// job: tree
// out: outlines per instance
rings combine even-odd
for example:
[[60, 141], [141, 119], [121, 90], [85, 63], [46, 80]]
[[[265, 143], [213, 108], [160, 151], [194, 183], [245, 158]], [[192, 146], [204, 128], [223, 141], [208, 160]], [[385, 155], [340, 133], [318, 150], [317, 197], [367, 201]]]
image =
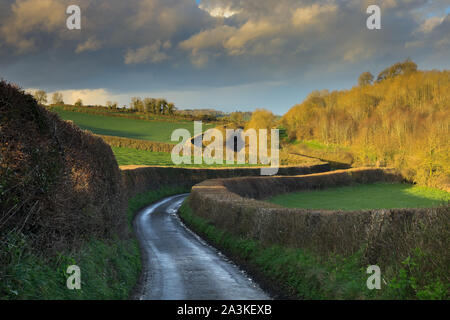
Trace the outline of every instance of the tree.
[[57, 92], [55, 92], [52, 96], [52, 103], [55, 105], [63, 105], [64, 103], [63, 99], [63, 95], [61, 93]]
[[242, 112], [233, 112], [230, 114], [230, 118], [231, 122], [232, 122], [237, 125], [240, 125], [243, 121], [244, 120]]
[[173, 115], [176, 109], [175, 105], [172, 103], [168, 103], [167, 106], [167, 110], [169, 115]]
[[156, 108], [155, 104], [156, 100], [152, 98], [145, 98], [143, 102], [144, 107], [144, 111], [148, 113], [156, 113]]
[[276, 122], [275, 115], [274, 117], [273, 113], [267, 110], [263, 109], [256, 109], [253, 113], [251, 118], [249, 122], [246, 126], [248, 130], [249, 128], [256, 129], [267, 129], [269, 130], [275, 126]]
[[417, 71], [417, 64], [412, 61], [412, 60], [408, 58], [404, 62], [400, 62], [396, 63], [380, 72], [377, 78], [377, 82], [380, 82], [384, 80], [393, 78], [399, 75], [404, 75], [413, 73]]
[[167, 102], [163, 99], [162, 100], [161, 98], [156, 100], [156, 113], [159, 114], [163, 114], [165, 110]]
[[144, 110], [144, 104], [140, 97], [132, 97], [131, 100], [131, 108], [136, 111], [141, 112], [145, 111]]
[[39, 104], [43, 104], [47, 103], [47, 93], [43, 90], [38, 90], [34, 93], [34, 97]]
[[166, 114], [167, 112], [167, 106], [168, 102], [164, 99], [160, 99], [160, 113], [162, 114]]
[[83, 105], [83, 103], [81, 99], [80, 98], [75, 102], [74, 106], [78, 107], [82, 107]]
[[358, 85], [361, 87], [366, 86], [372, 84], [373, 80], [374, 80], [374, 76], [369, 72], [365, 72], [361, 74], [358, 79]]
[[107, 101], [106, 103], [106, 107], [110, 108], [111, 109], [117, 109], [118, 105], [118, 103], [116, 102]]

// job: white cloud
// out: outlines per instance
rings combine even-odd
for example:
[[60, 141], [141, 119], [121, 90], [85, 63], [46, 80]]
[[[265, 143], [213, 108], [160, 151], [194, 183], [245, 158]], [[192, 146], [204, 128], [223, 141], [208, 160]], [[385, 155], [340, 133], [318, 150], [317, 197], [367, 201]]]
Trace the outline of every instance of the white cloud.
[[431, 32], [445, 20], [445, 16], [441, 17], [435, 16], [427, 19], [421, 24], [418, 30], [420, 32], [425, 33], [429, 33]]
[[[82, 89], [80, 90], [67, 90], [59, 91], [63, 96], [64, 102], [67, 104], [74, 104], [78, 99], [82, 100], [84, 105], [104, 105], [107, 100], [112, 100], [112, 94], [105, 89]], [[49, 92], [48, 97], [49, 103], [54, 92]]]
[[200, 4], [199, 8], [209, 13], [212, 17], [216, 17], [229, 18], [240, 12], [240, 10], [232, 10], [229, 6], [225, 7], [219, 7], [221, 6], [213, 7], [205, 6], [204, 4]]

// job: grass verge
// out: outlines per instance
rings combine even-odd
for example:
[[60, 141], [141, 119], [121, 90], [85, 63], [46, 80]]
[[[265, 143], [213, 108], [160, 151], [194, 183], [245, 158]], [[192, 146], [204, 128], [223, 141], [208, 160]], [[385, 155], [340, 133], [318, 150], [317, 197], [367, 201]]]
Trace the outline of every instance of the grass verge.
[[[30, 248], [26, 236], [22, 235], [16, 235], [8, 237], [0, 246], [0, 260], [3, 264], [0, 268], [0, 300], [26, 300], [30, 299], [61, 300], [119, 300], [128, 299], [132, 290], [136, 284], [141, 270], [141, 263], [139, 247], [135, 238], [102, 240], [92, 239], [84, 244], [78, 250], [69, 250], [50, 257], [37, 253]], [[129, 200], [128, 211], [128, 220], [130, 228], [133, 216], [139, 209], [148, 204], [170, 195], [187, 192], [186, 188], [163, 188], [138, 195]], [[76, 265], [80, 267], [81, 273], [81, 290], [69, 290], [66, 286], [67, 276], [66, 271], [69, 265]]]
[[380, 290], [369, 290], [366, 284], [369, 276], [366, 272], [368, 266], [364, 261], [360, 252], [349, 257], [337, 256], [322, 257], [312, 252], [279, 246], [272, 246], [266, 247], [251, 239], [237, 237], [218, 229], [203, 218], [196, 216], [186, 202], [180, 207], [180, 216], [187, 225], [213, 245], [219, 248], [256, 278], [263, 287], [277, 296], [282, 298], [309, 299], [449, 299], [449, 286], [439, 274], [446, 270], [440, 270], [425, 275], [420, 273], [420, 267], [426, 260], [425, 254], [418, 251], [413, 253], [399, 266], [382, 266], [382, 278], [388, 282], [383, 282]]
[[[2, 267], [2, 279], [0, 283], [0, 300], [68, 300], [127, 299], [131, 290], [137, 281], [140, 271], [140, 255], [137, 242], [133, 239], [90, 240], [77, 250], [62, 252], [50, 257], [37, 253], [31, 249], [27, 243], [27, 238], [22, 235], [8, 240], [7, 265]], [[66, 271], [69, 265], [76, 265], [80, 267], [81, 273], [81, 290], [69, 290], [66, 286], [67, 276]]]

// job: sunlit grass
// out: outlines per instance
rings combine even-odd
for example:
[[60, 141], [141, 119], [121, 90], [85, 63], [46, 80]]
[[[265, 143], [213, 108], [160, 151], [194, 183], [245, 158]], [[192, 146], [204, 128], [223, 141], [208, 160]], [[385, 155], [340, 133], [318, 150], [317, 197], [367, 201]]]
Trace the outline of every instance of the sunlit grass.
[[438, 206], [450, 202], [450, 193], [437, 189], [406, 184], [374, 183], [376, 184], [349, 186], [325, 189], [318, 191], [309, 191], [277, 195], [266, 200], [285, 207], [296, 208], [337, 210], [357, 210], [364, 209], [417, 208]]
[[[129, 165], [137, 165], [160, 166], [175, 166], [172, 161], [170, 153], [158, 152], [154, 152], [148, 151], [129, 148], [119, 147], [111, 147], [114, 153], [118, 163], [120, 166]], [[202, 164], [193, 164], [193, 159], [191, 165], [187, 164], [175, 165], [178, 167], [212, 167], [216, 168], [223, 167], [258, 167], [262, 165], [240, 164], [218, 164], [208, 165], [204, 163]]]
[[[174, 130], [179, 129], [188, 129], [193, 136], [194, 130], [194, 122], [147, 121], [120, 117], [113, 117], [101, 115], [97, 115], [78, 112], [67, 111], [56, 108], [54, 109], [63, 120], [71, 120], [82, 129], [87, 130], [100, 135], [107, 135], [160, 142], [173, 143], [177, 143], [171, 141], [171, 135]], [[203, 124], [204, 131], [215, 126], [212, 124]]]

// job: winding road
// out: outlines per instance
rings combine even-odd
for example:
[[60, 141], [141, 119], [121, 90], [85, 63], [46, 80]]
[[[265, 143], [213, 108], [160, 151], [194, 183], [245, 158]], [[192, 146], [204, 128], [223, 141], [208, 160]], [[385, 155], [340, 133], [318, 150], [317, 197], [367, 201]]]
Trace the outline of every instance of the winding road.
[[241, 270], [218, 251], [207, 244], [196, 235], [185, 227], [177, 215], [178, 210], [187, 194], [170, 197], [160, 201], [140, 211], [134, 221], [135, 230], [142, 249], [143, 257], [143, 272], [141, 289], [137, 299], [146, 300], [265, 300], [271, 298], [263, 291]]

